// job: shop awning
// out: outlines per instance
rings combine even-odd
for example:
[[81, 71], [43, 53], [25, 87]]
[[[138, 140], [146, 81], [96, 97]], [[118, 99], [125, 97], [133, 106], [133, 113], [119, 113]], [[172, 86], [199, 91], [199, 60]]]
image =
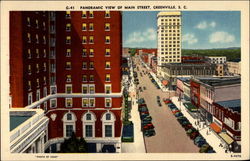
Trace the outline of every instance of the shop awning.
[[232, 144], [234, 141], [227, 133], [223, 132], [222, 131], [219, 135], [228, 145]]
[[168, 80], [162, 80], [162, 84], [165, 86], [168, 85]]
[[214, 122], [210, 124], [210, 126], [216, 133], [220, 133], [221, 132], [221, 128], [215, 123]]

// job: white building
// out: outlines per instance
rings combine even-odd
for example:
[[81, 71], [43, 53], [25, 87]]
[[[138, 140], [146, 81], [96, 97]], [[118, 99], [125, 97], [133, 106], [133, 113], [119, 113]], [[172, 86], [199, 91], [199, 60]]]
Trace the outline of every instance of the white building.
[[162, 74], [161, 66], [167, 63], [181, 63], [181, 16], [181, 12], [159, 12], [157, 16], [158, 38], [158, 46], [157, 57], [158, 75], [162, 75], [161, 72]]
[[44, 145], [45, 143], [48, 139], [48, 132], [47, 128], [48, 126], [49, 120], [50, 119], [45, 116], [44, 115], [44, 111], [41, 109], [35, 109], [14, 108], [10, 109], [10, 149], [11, 153], [44, 153], [45, 150]]
[[222, 64], [226, 63], [226, 57], [221, 57], [213, 56], [211, 57], [207, 57], [209, 58], [211, 63], [214, 64]]

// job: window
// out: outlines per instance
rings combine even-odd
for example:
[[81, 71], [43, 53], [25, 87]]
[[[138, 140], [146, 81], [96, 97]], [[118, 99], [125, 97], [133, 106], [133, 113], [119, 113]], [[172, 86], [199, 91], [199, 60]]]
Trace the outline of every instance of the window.
[[110, 23], [105, 23], [105, 31], [110, 31]]
[[29, 75], [32, 74], [31, 65], [28, 65], [28, 73]]
[[66, 57], [71, 57], [71, 49], [67, 49], [66, 53]]
[[66, 98], [65, 101], [66, 101], [66, 105], [64, 106], [68, 107], [72, 107], [73, 102], [71, 101], [73, 101], [72, 98]]
[[[82, 101], [82, 107], [88, 107], [88, 99], [87, 98], [83, 98]], [[91, 117], [91, 115], [89, 116]], [[92, 118], [90, 118], [90, 119], [91, 119]]]
[[50, 88], [51, 94], [56, 94], [57, 91], [56, 86], [51, 86]]
[[86, 36], [83, 36], [82, 39], [82, 44], [86, 44], [87, 43], [87, 39]]
[[31, 27], [29, 26], [31, 26], [30, 20], [30, 17], [27, 17], [27, 26]]
[[105, 49], [105, 56], [110, 56], [110, 49]]
[[71, 36], [67, 36], [66, 39], [66, 44], [71, 44]]
[[95, 92], [95, 86], [93, 85], [89, 85], [89, 92], [90, 94], [94, 94]]
[[93, 57], [94, 55], [94, 49], [90, 49], [90, 54], [89, 52], [90, 57]]
[[89, 81], [92, 82], [94, 82], [94, 75], [90, 75], [89, 77]]
[[87, 82], [87, 75], [83, 75], [82, 77], [82, 81], [85, 82]]
[[28, 105], [32, 104], [33, 100], [32, 99], [32, 92], [28, 94]]
[[36, 24], [36, 28], [39, 28], [39, 23], [37, 19], [35, 20]]
[[39, 49], [36, 49], [36, 58], [39, 58]]
[[82, 31], [86, 31], [87, 29], [87, 28], [86, 25], [87, 27], [86, 23], [82, 23]]
[[92, 137], [93, 135], [93, 126], [91, 125], [85, 125], [85, 130], [86, 134], [85, 132], [85, 137]]
[[55, 99], [51, 99], [50, 102], [50, 106], [51, 108], [55, 108], [57, 105], [57, 100]]
[[43, 97], [46, 97], [47, 95], [47, 87], [44, 87], [43, 90]]
[[87, 69], [87, 64], [88, 63], [84, 62], [82, 64], [82, 69]]
[[94, 62], [90, 62], [89, 67], [89, 69], [94, 69]]
[[105, 107], [111, 107], [111, 98], [105, 98]]
[[111, 115], [112, 114], [108, 113], [106, 115], [106, 120], [111, 120]]
[[72, 114], [68, 113], [67, 116], [67, 120], [72, 120]]
[[91, 23], [89, 25], [89, 30], [92, 31], [94, 30], [94, 25], [95, 24]]
[[71, 137], [72, 133], [73, 133], [73, 125], [66, 125], [66, 137]]
[[110, 18], [110, 11], [105, 11], [105, 18]]
[[106, 44], [110, 44], [110, 36], [105, 36], [105, 42]]
[[88, 93], [88, 89], [87, 85], [82, 85], [82, 92], [83, 94], [87, 94]]
[[46, 69], [47, 66], [45, 62], [44, 61], [43, 66], [44, 70], [42, 71], [46, 71], [47, 67]]
[[71, 31], [71, 25], [72, 24], [68, 23], [66, 25], [66, 31]]
[[39, 64], [36, 64], [36, 72], [39, 73]]
[[66, 92], [67, 94], [71, 94], [72, 92], [72, 85], [70, 84], [66, 84]]
[[70, 11], [66, 11], [66, 16], [65, 14], [66, 19], [70, 19], [71, 17]]
[[82, 57], [86, 57], [87, 55], [87, 50], [86, 49], [82, 49]]
[[71, 70], [71, 62], [66, 62], [66, 70]]
[[46, 38], [47, 37], [43, 36], [43, 44], [46, 44]]
[[92, 115], [88, 113], [87, 115], [86, 113], [86, 120], [92, 120], [91, 116]]
[[29, 49], [27, 50], [28, 56], [28, 58], [31, 59], [31, 49]]
[[89, 11], [89, 17], [92, 18], [94, 17], [94, 15], [93, 11]]
[[90, 37], [89, 42], [91, 44], [95, 43], [94, 42], [94, 36], [90, 36], [89, 39]]
[[110, 94], [111, 92], [111, 85], [105, 85], [105, 92], [106, 94]]
[[67, 75], [66, 78], [66, 82], [71, 82], [71, 75]]
[[89, 98], [89, 106], [91, 107], [95, 107], [95, 98]]
[[87, 11], [82, 11], [82, 18], [86, 18], [87, 17], [86, 12]]
[[40, 90], [37, 90], [36, 93], [36, 101], [40, 100]]
[[36, 36], [36, 43], [39, 43], [39, 38], [37, 33]]
[[31, 90], [31, 81], [28, 81], [28, 90]]
[[46, 24], [47, 23], [43, 22], [43, 30], [46, 30]]
[[50, 64], [51, 66], [51, 72], [54, 73], [55, 73], [56, 70], [55, 65], [56, 64]]
[[105, 137], [112, 137], [112, 125], [105, 125]]
[[47, 53], [45, 48], [44, 50], [43, 48], [43, 57], [46, 58]]
[[39, 78], [36, 79], [37, 87], [38, 89], [40, 84]]
[[105, 64], [105, 69], [110, 69], [110, 61], [106, 61]]
[[105, 79], [106, 82], [110, 82], [110, 74], [106, 74]]

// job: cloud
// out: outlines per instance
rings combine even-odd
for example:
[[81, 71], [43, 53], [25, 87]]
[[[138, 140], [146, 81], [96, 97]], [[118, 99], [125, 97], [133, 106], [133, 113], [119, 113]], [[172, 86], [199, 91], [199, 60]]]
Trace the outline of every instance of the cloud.
[[191, 45], [192, 44], [194, 44], [198, 42], [198, 39], [194, 36], [196, 35], [188, 33], [184, 35], [183, 34], [182, 41], [182, 42], [186, 42]]
[[138, 31], [136, 31], [130, 34], [129, 35], [127, 40], [125, 40], [125, 43], [128, 44], [132, 44], [136, 43], [136, 44], [145, 42], [152, 41], [156, 40], [157, 34], [156, 36], [156, 32], [153, 28], [149, 28], [143, 31], [144, 32]]
[[209, 42], [212, 43], [229, 43], [234, 41], [235, 39], [236, 38], [232, 35], [226, 32], [222, 31], [220, 31], [212, 33], [209, 37]]
[[210, 27], [213, 28], [216, 26], [216, 22], [213, 21], [209, 23], [207, 21], [203, 21], [201, 22], [195, 26], [195, 28], [200, 29], [205, 29]]

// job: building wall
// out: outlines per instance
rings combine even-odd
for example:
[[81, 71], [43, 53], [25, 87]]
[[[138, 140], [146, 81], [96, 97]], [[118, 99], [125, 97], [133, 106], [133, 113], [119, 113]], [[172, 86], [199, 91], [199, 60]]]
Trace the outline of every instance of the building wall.
[[216, 64], [222, 64], [226, 63], [226, 57], [207, 57], [209, 58], [211, 63]]
[[235, 75], [241, 75], [241, 62], [227, 62], [227, 66], [228, 70], [229, 73]]
[[232, 85], [216, 87], [214, 93], [215, 93], [214, 96], [214, 102], [223, 101], [238, 99], [241, 99], [241, 85], [239, 84], [234, 84], [236, 85]]

